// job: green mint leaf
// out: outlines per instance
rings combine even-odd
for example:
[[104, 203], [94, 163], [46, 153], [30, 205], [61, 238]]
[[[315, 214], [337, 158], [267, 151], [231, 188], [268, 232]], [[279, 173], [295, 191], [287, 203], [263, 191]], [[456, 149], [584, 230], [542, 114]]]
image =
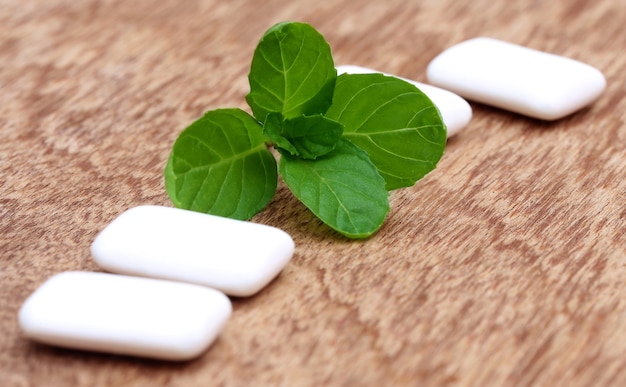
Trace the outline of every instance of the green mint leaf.
[[285, 183], [298, 199], [304, 203], [314, 214], [333, 229], [350, 238], [365, 238], [371, 235], [381, 227], [389, 210], [388, 193], [383, 179], [365, 152], [345, 139], [341, 139], [334, 150], [314, 161], [283, 155], [279, 165], [280, 173]]
[[277, 183], [277, 168], [275, 158], [265, 145], [265, 141], [260, 124], [247, 113], [239, 109], [218, 109], [207, 113], [181, 132], [174, 145], [165, 169], [165, 181], [166, 191], [176, 207], [222, 216], [245, 220], [250, 218], [262, 209], [274, 195]]
[[285, 120], [281, 113], [269, 113], [266, 118], [265, 122], [263, 124], [263, 133], [275, 146], [281, 153], [288, 152], [295, 157], [301, 155], [296, 147], [285, 135], [285, 130], [284, 126]]
[[337, 79], [333, 102], [325, 116], [344, 124], [344, 137], [366, 151], [384, 179], [388, 190], [411, 186], [418, 180], [435, 168], [444, 151], [446, 140], [446, 130], [438, 110], [429, 98], [413, 85], [400, 79], [379, 74], [343, 74]]
[[315, 159], [332, 151], [341, 137], [343, 132], [343, 125], [322, 115], [306, 116], [301, 116], [285, 120], [280, 113], [270, 113], [267, 118], [263, 128], [263, 133], [281, 150], [287, 151], [293, 156], [297, 156], [306, 159]]
[[331, 103], [336, 76], [336, 71], [329, 46], [324, 37], [311, 26], [305, 23], [287, 22], [275, 25], [267, 31], [258, 44], [254, 53], [249, 74], [250, 92], [245, 98], [257, 119], [264, 122], [269, 112], [279, 112], [286, 118], [325, 113]]

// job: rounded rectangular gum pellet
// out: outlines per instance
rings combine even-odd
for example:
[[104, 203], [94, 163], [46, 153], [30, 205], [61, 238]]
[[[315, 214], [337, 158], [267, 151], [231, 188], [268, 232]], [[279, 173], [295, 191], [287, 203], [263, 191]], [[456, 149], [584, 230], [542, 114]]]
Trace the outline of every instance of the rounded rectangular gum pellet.
[[232, 312], [231, 302], [224, 294], [213, 289], [197, 285], [160, 280], [101, 273], [71, 271], [58, 274], [50, 278], [28, 297], [20, 309], [18, 317], [20, 326], [26, 337], [42, 343], [68, 348], [137, 356], [166, 360], [187, 360], [197, 357], [208, 348], [220, 333]]
[[97, 264], [105, 270], [116, 273], [181, 281], [212, 287], [232, 296], [250, 296], [263, 288], [281, 271], [291, 258], [295, 247], [292, 238], [282, 230], [270, 226], [227, 218], [181, 209], [150, 205], [144, 205], [127, 210], [111, 222], [96, 238], [91, 247], [92, 254]]
[[588, 105], [598, 98], [606, 87], [606, 81], [602, 73], [594, 67], [575, 60], [491, 38], [479, 37], [462, 42], [445, 50], [431, 61], [427, 69], [427, 78], [430, 83], [454, 92], [465, 98], [543, 120], [555, 120], [568, 115]]
[[[447, 136], [448, 138], [456, 134], [468, 124], [472, 117], [472, 110], [469, 104], [461, 97], [449, 91], [430, 85], [425, 84], [405, 78], [397, 77], [414, 85], [419, 89], [436, 105], [440, 112], [447, 129]], [[351, 74], [377, 73], [378, 71], [360, 66], [350, 65], [337, 66], [337, 71], [340, 75], [344, 73]], [[389, 74], [383, 73], [384, 75], [393, 76]]]

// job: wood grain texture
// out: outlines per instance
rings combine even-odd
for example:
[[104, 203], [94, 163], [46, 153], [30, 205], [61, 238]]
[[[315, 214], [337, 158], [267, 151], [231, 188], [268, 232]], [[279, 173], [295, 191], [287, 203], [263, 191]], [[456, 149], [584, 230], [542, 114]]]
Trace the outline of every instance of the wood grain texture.
[[[5, 0], [0, 3], [0, 355], [0, 386], [195, 386], [218, 385], [348, 386], [359, 385], [538, 385], [555, 386], [626, 385], [626, 32], [626, 3], [622, 0], [535, 0], [317, 1], [129, 1]], [[263, 32], [275, 22], [291, 19], [310, 22], [329, 39], [337, 64], [356, 64], [423, 81], [427, 63], [444, 48], [476, 36], [490, 36], [577, 59], [599, 68], [607, 77], [608, 89], [594, 105], [555, 123], [541, 122], [472, 102], [474, 117], [467, 129], [450, 140], [439, 167], [413, 187], [392, 192], [392, 212], [380, 232], [366, 241], [348, 241], [331, 232], [294, 199], [281, 182], [275, 199], [253, 221], [280, 227], [292, 235], [297, 246], [294, 258], [279, 277], [257, 296], [234, 300], [234, 315], [218, 341], [199, 359], [184, 363], [169, 363], [59, 349], [32, 343], [21, 336], [16, 318], [21, 303], [49, 276], [67, 270], [98, 270], [88, 252], [95, 235], [126, 208], [142, 204], [170, 205], [163, 188], [162, 169], [177, 133], [206, 110], [222, 107], [245, 107], [246, 78], [253, 49]]]

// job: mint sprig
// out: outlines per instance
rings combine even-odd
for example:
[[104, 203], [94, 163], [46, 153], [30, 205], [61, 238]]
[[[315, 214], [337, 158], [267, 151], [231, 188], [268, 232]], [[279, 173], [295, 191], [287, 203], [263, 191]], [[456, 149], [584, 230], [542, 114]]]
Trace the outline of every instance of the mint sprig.
[[[376, 232], [382, 225], [389, 211], [388, 191], [411, 185], [435, 168], [445, 149], [446, 130], [438, 109], [416, 86], [397, 78], [376, 74], [337, 75], [329, 46], [321, 34], [307, 23], [285, 22], [271, 27], [264, 35], [255, 50], [249, 75], [250, 91], [246, 98], [254, 116], [239, 109], [221, 109], [210, 111], [183, 131], [175, 142], [165, 169], [166, 192], [176, 207], [240, 219], [248, 219], [264, 208], [274, 195], [279, 173], [287, 186], [313, 213], [331, 228], [350, 238], [366, 238]], [[280, 157], [278, 167], [268, 145], [278, 150]]]

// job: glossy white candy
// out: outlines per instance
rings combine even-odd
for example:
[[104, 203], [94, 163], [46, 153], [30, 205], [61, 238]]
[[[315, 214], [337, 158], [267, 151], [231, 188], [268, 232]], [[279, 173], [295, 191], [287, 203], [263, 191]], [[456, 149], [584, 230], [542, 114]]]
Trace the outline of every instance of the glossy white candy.
[[430, 83], [452, 91], [466, 98], [536, 118], [547, 120], [559, 119], [576, 111], [596, 100], [605, 88], [606, 82], [602, 73], [589, 65], [567, 58], [535, 50], [490, 38], [476, 38], [461, 43], [449, 48], [432, 60], [427, 69], [427, 77]]
[[232, 309], [230, 301], [223, 293], [201, 286], [183, 283], [102, 273], [80, 272], [65, 272], [51, 277], [26, 300], [19, 312], [19, 323], [26, 336], [39, 342], [69, 348], [155, 358], [167, 360], [184, 360], [196, 357], [206, 350], [219, 334], [231, 314]]
[[117, 273], [174, 280], [199, 284], [214, 288], [234, 296], [248, 296], [257, 292], [270, 282], [284, 267], [292, 257], [294, 250], [294, 242], [288, 234], [274, 227], [174, 208], [148, 205], [132, 208], [116, 218], [97, 236], [91, 247], [92, 255], [99, 266], [108, 271]]
[[[397, 77], [413, 84], [425, 94], [438, 107], [447, 130], [447, 137], [450, 137], [457, 133], [467, 125], [472, 117], [472, 110], [469, 104], [464, 99], [449, 91], [433, 86], [414, 81], [406, 78]], [[378, 71], [363, 67], [351, 65], [344, 65], [336, 67], [339, 74], [345, 73], [352, 74], [378, 73]], [[391, 76], [393, 75], [385, 74]]]

